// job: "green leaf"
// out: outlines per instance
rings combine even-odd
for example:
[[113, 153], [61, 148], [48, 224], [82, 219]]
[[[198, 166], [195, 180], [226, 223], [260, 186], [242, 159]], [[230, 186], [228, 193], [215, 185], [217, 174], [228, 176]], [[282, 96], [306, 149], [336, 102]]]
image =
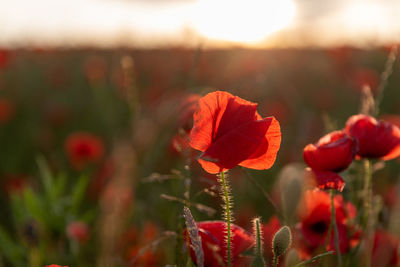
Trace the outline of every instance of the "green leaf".
[[27, 220], [27, 215], [26, 208], [24, 204], [24, 200], [23, 195], [19, 194], [12, 194], [10, 200], [10, 204], [14, 220], [16, 224], [16, 225], [20, 225], [25, 221]]
[[51, 191], [53, 191], [54, 183], [53, 181], [54, 179], [50, 169], [47, 164], [46, 159], [42, 156], [37, 156], [36, 160], [38, 165], [40, 176], [42, 182], [44, 187], [46, 197], [51, 201], [54, 201], [55, 199], [54, 193]]
[[67, 183], [67, 177], [64, 173], [58, 175], [55, 181], [54, 189], [52, 191], [54, 198], [57, 199], [61, 198], [65, 191], [65, 187]]
[[24, 192], [24, 203], [27, 209], [27, 210], [33, 218], [42, 223], [46, 222], [46, 212], [41, 202], [41, 201], [34, 193], [30, 188], [26, 188]]
[[70, 212], [73, 214], [77, 214], [78, 210], [81, 205], [85, 195], [87, 186], [89, 181], [89, 177], [82, 175], [79, 179], [76, 185], [74, 186], [72, 194], [71, 205]]
[[13, 266], [24, 266], [24, 255], [26, 255], [26, 252], [24, 248], [14, 243], [13, 240], [8, 234], [3, 227], [0, 226], [0, 254], [4, 256]]

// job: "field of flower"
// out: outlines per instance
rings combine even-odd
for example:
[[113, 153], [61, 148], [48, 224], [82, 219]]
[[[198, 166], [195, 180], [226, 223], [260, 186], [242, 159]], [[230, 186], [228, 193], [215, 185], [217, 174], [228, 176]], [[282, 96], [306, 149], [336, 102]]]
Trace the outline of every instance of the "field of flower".
[[400, 64], [395, 47], [386, 47], [364, 50], [348, 47], [326, 49], [281, 49], [269, 50], [229, 49], [214, 50], [175, 48], [147, 50], [96, 50], [92, 49], [62, 50], [0, 50], [0, 210], [0, 266], [105, 266], [380, 266], [400, 266]]

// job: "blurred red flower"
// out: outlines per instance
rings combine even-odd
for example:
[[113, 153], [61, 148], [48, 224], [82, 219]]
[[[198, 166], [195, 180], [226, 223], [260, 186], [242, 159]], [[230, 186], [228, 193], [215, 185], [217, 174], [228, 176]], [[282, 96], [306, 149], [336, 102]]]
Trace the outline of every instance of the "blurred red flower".
[[29, 178], [27, 175], [23, 174], [13, 174], [9, 175], [6, 175], [6, 177], [3, 182], [3, 187], [8, 195], [19, 194], [23, 194], [24, 190], [29, 186], [28, 180]]
[[359, 149], [356, 155], [361, 158], [379, 158], [383, 160], [389, 160], [400, 156], [400, 129], [396, 126], [390, 123], [383, 121], [378, 121], [374, 118], [370, 116], [360, 114], [349, 117], [345, 129], [346, 133], [358, 140], [359, 145]]
[[357, 152], [358, 146], [356, 140], [342, 131], [334, 131], [324, 136], [315, 144], [308, 144], [303, 151], [303, 155], [304, 161], [312, 168], [308, 172], [316, 181], [320, 189], [326, 189], [331, 188], [340, 190], [341, 192], [345, 184], [344, 181], [337, 173], [347, 168], [353, 160]]
[[196, 110], [198, 102], [201, 97], [200, 95], [196, 94], [190, 94], [185, 97], [180, 105], [179, 109], [178, 126], [183, 128], [185, 131], [189, 131], [192, 127], [193, 123], [193, 115]]
[[[325, 245], [327, 240], [329, 228], [331, 221], [331, 202], [329, 194], [323, 191], [317, 190], [305, 191], [304, 197], [300, 206], [303, 207], [299, 212], [300, 223], [299, 228], [303, 238], [300, 242], [301, 251], [300, 255], [304, 257], [310, 257], [314, 250]], [[339, 245], [341, 253], [345, 253], [356, 244], [356, 235], [352, 230], [351, 225], [348, 225], [348, 221], [354, 218], [356, 214], [355, 207], [350, 203], [345, 203], [341, 195], [336, 195], [334, 198], [334, 203], [336, 219], [336, 223], [339, 235]], [[328, 245], [326, 249], [329, 250], [335, 250], [334, 239], [334, 234], [332, 230], [331, 233]]]
[[[206, 221], [197, 223], [198, 228], [201, 239], [204, 256], [204, 267], [214, 267], [221, 266], [223, 262], [227, 265], [227, 247], [225, 239], [226, 227], [226, 222], [220, 221]], [[251, 258], [243, 257], [240, 256], [241, 253], [251, 248], [254, 244], [254, 240], [253, 236], [242, 228], [234, 224], [231, 225], [231, 230], [233, 234], [232, 241], [232, 266], [249, 266], [251, 263]], [[188, 249], [190, 249], [190, 254], [193, 262], [196, 262], [196, 257], [194, 252], [190, 245], [190, 238], [185, 228], [184, 236]]]
[[89, 238], [89, 229], [87, 224], [83, 222], [79, 221], [75, 221], [68, 224], [66, 231], [69, 238], [76, 241], [81, 244], [83, 244], [87, 242]]
[[198, 161], [206, 171], [213, 174], [233, 168], [237, 165], [249, 168], [260, 170], [267, 169], [271, 167], [275, 161], [277, 153], [280, 147], [281, 135], [279, 122], [273, 117], [262, 118], [257, 112], [257, 104], [247, 101], [223, 91], [217, 91], [208, 94], [200, 99], [198, 103], [198, 108], [194, 114], [194, 125], [190, 135], [190, 146], [203, 152]]
[[[124, 251], [124, 257], [130, 262], [135, 261], [128, 266], [142, 266], [144, 267], [159, 266], [162, 261], [163, 257], [163, 253], [159, 250], [155, 249], [148, 249], [142, 254], [142, 249], [146, 249], [146, 246], [154, 242], [159, 234], [159, 230], [156, 224], [155, 224], [147, 220], [139, 233], [139, 229], [134, 226], [131, 227], [125, 232], [121, 236], [120, 245], [120, 250]], [[137, 254], [141, 253], [141, 255]]]
[[374, 236], [374, 240], [372, 256], [372, 266], [398, 266], [399, 262], [399, 257], [398, 252], [400, 243], [398, 238], [382, 230], [377, 230]]
[[193, 115], [197, 107], [197, 103], [201, 96], [196, 94], [191, 94], [184, 97], [180, 106], [178, 110], [178, 118], [177, 125], [180, 131], [175, 135], [174, 135], [170, 142], [170, 146], [171, 150], [174, 154], [179, 154], [186, 151], [190, 148], [189, 142], [189, 138], [190, 130], [193, 125]]
[[50, 264], [52, 265], [47, 265], [44, 267], [69, 267], [67, 266], [63, 266], [55, 264]]
[[15, 112], [15, 108], [12, 102], [8, 101], [10, 100], [0, 98], [0, 124], [3, 123], [5, 123], [11, 120]]
[[78, 132], [72, 134], [66, 139], [65, 143], [65, 147], [66, 153], [71, 164], [74, 168], [78, 170], [82, 169], [88, 165], [88, 164], [93, 163], [100, 161], [104, 154], [104, 148], [102, 140], [98, 137], [92, 134], [84, 132]]
[[[281, 224], [277, 216], [272, 216], [268, 222], [269, 223], [262, 224], [262, 234], [264, 245], [264, 256], [266, 260], [267, 263], [271, 263], [271, 267], [272, 265], [273, 256], [272, 245], [272, 241], [275, 234], [280, 228]], [[283, 263], [281, 259], [278, 263], [280, 267], [282, 263]], [[266, 265], [269, 266], [269, 264]]]

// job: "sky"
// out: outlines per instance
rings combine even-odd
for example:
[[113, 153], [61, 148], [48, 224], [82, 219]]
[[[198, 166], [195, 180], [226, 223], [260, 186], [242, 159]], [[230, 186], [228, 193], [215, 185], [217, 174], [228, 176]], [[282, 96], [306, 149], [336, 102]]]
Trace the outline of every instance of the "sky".
[[31, 46], [93, 46], [102, 47], [125, 46], [137, 47], [182, 46], [203, 46], [216, 47], [234, 45], [258, 47], [326, 46], [348, 44], [361, 46], [400, 42], [400, 0], [337, 0], [333, 1], [311, 0], [34, 0], [0, 0], [0, 46], [12, 47]]

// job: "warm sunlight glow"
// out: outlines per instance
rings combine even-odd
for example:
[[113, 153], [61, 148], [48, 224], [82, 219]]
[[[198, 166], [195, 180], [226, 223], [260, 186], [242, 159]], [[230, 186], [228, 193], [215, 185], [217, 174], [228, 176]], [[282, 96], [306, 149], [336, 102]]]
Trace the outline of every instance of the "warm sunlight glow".
[[251, 0], [243, 1], [221, 0], [217, 1], [213, 0], [200, 0], [196, 6], [192, 20], [193, 26], [200, 34], [208, 38], [217, 40], [250, 43], [256, 42], [262, 40], [272, 33], [281, 29], [288, 25], [294, 16], [295, 12], [295, 8], [294, 3], [290, 0]]
[[387, 6], [383, 6], [378, 3], [372, 2], [365, 2], [358, 0], [360, 1], [354, 1], [347, 6], [342, 12], [339, 16], [344, 23], [346, 23], [347, 27], [355, 31], [361, 32], [365, 32], [373, 30], [383, 31], [391, 29], [390, 24], [392, 19], [389, 15], [397, 13], [395, 11], [391, 12], [389, 11]]

